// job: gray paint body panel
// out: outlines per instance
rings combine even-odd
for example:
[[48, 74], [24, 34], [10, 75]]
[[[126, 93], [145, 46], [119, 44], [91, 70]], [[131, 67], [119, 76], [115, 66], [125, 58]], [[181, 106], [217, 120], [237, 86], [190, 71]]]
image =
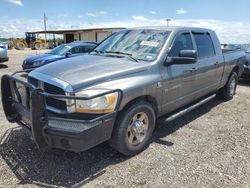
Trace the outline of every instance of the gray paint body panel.
[[[120, 89], [123, 93], [123, 97], [119, 109], [122, 110], [127, 103], [138, 97], [145, 96], [150, 96], [154, 98], [157, 104], [158, 112], [158, 116], [175, 110], [182, 106], [195, 100], [207, 94], [214, 92], [224, 86], [233, 68], [238, 65], [241, 74], [245, 57], [244, 51], [235, 51], [223, 54], [220, 45], [219, 41], [216, 35], [213, 31], [207, 29], [178, 27], [145, 27], [148, 29], [164, 29], [171, 32], [156, 60], [152, 62], [134, 62], [126, 58], [111, 57], [95, 55], [89, 55], [67, 59], [39, 68], [31, 72], [29, 76], [35, 75], [37, 71], [43, 81], [42, 74], [61, 80], [71, 86], [74, 92], [90, 88]], [[198, 60], [195, 64], [172, 65], [166, 66], [164, 63], [168, 55], [169, 50], [176, 36], [182, 32], [208, 32], [213, 40], [216, 55], [210, 58]], [[192, 72], [189, 70], [195, 67], [198, 71]], [[39, 80], [39, 75], [35, 77]]]

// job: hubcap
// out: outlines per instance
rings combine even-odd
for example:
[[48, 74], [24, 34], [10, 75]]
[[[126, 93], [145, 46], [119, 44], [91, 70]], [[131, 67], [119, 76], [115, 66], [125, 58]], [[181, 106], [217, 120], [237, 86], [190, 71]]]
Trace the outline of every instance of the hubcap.
[[143, 112], [142, 112], [135, 114], [131, 120], [127, 130], [127, 138], [130, 145], [135, 146], [136, 146], [143, 142], [146, 136], [147, 135], [149, 122], [147, 114]]
[[237, 80], [233, 79], [230, 84], [230, 94], [231, 96], [234, 95], [236, 83], [236, 81]]

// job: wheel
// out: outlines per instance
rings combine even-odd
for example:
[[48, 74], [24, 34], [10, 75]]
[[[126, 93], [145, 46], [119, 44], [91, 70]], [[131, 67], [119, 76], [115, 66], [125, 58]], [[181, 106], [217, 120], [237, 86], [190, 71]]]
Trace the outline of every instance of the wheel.
[[224, 87], [220, 89], [218, 93], [220, 97], [226, 100], [231, 100], [233, 97], [235, 95], [238, 82], [238, 77], [237, 73], [233, 72], [232, 72], [229, 79], [227, 83]]
[[109, 142], [111, 147], [112, 147], [121, 153], [127, 156], [132, 156], [139, 153], [145, 149], [148, 145], [155, 127], [155, 113], [151, 105], [148, 102], [140, 101], [133, 104], [126, 108], [119, 114], [113, 130], [112, 137]]
[[43, 48], [43, 44], [41, 43], [35, 43], [34, 48], [36, 50], [42, 50]]
[[16, 46], [15, 49], [20, 50], [24, 50], [26, 46], [23, 42], [19, 42], [15, 44], [17, 45]]

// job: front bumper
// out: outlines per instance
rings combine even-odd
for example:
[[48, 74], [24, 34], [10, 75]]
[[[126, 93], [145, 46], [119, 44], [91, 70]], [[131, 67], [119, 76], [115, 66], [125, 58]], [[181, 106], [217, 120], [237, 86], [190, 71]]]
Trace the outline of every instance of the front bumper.
[[[46, 110], [46, 97], [59, 98], [67, 98], [81, 100], [88, 100], [97, 96], [94, 96], [90, 98], [58, 95], [53, 95], [42, 91], [29, 83], [10, 75], [4, 75], [1, 82], [2, 100], [3, 108], [8, 121], [21, 125], [29, 130], [35, 142], [39, 148], [44, 148], [48, 147], [53, 148], [58, 148], [78, 152], [86, 150], [97, 145], [98, 144], [110, 139], [112, 132], [116, 116], [116, 112], [98, 116], [94, 115], [83, 115], [75, 114], [71, 116], [70, 114], [66, 115], [62, 115], [51, 113]], [[26, 97], [21, 96], [20, 84], [23, 87], [22, 96], [25, 92]]]
[[37, 66], [35, 66], [27, 64], [22, 64], [22, 68], [23, 70], [34, 69], [39, 67], [43, 65]]

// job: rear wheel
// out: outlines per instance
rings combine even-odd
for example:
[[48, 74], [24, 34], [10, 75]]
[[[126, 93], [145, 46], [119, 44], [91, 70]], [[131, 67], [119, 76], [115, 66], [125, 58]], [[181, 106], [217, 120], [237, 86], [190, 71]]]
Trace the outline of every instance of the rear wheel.
[[148, 145], [155, 127], [155, 115], [154, 111], [152, 107], [148, 102], [141, 101], [135, 103], [127, 108], [118, 116], [112, 136], [111, 140], [109, 142], [112, 147], [117, 150], [121, 153], [125, 155], [130, 156], [137, 154], [145, 149]]
[[42, 50], [44, 46], [43, 45], [42, 43], [37, 42], [36, 44], [35, 42], [34, 49], [37, 50]]
[[238, 75], [234, 72], [232, 72], [229, 79], [227, 83], [224, 87], [220, 89], [218, 93], [220, 97], [226, 100], [231, 100], [233, 97], [235, 95], [238, 82]]

